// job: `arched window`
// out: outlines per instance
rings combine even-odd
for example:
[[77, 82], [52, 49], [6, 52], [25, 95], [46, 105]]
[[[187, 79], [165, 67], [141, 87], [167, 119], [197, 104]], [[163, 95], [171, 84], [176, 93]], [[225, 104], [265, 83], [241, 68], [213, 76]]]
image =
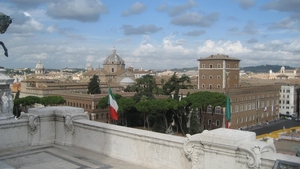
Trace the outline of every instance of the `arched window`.
[[215, 109], [215, 113], [217, 114], [221, 114], [221, 106], [216, 106]]
[[216, 120], [216, 126], [220, 126], [220, 121], [218, 120]]

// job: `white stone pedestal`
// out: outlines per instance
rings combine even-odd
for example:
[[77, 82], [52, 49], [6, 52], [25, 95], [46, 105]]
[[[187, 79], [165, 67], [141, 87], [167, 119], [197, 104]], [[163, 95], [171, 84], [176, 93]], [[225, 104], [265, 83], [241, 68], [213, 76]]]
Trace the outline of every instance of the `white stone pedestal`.
[[0, 120], [5, 120], [10, 119], [14, 117], [13, 112], [13, 97], [10, 88], [10, 84], [12, 84], [14, 80], [15, 79], [13, 79], [6, 75], [5, 70], [3, 67], [0, 67]]

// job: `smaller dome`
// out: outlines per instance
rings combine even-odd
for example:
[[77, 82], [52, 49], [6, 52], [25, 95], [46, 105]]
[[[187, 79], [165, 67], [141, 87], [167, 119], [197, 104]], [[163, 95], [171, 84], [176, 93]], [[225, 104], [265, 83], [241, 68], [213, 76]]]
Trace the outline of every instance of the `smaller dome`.
[[120, 82], [120, 85], [124, 87], [126, 87], [126, 86], [135, 84], [135, 81], [128, 77], [123, 78]]
[[44, 69], [44, 67], [42, 63], [41, 62], [40, 60], [39, 62], [36, 66], [35, 68], [38, 69]]
[[124, 62], [122, 58], [116, 53], [116, 49], [113, 49], [112, 52], [112, 54], [108, 56], [104, 62], [104, 64], [124, 64]]
[[135, 83], [135, 81], [128, 77], [123, 78], [120, 82], [123, 83]]

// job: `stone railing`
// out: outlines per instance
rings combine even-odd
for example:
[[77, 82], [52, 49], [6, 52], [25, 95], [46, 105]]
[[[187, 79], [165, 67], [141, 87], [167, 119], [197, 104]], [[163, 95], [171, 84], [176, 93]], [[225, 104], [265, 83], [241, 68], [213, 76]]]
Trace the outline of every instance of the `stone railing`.
[[299, 161], [299, 157], [281, 154], [277, 154], [272, 139], [266, 142], [255, 140], [255, 133], [251, 132], [221, 128], [186, 137], [181, 137], [125, 127], [92, 121], [88, 120], [88, 116], [82, 108], [64, 107], [29, 108], [29, 113], [22, 115], [20, 120], [0, 120], [0, 150], [10, 147], [31, 146], [36, 145], [55, 144], [79, 147], [115, 158], [150, 168], [195, 169], [228, 168], [235, 169], [257, 168], [268, 169], [273, 167], [277, 159], [296, 163]]

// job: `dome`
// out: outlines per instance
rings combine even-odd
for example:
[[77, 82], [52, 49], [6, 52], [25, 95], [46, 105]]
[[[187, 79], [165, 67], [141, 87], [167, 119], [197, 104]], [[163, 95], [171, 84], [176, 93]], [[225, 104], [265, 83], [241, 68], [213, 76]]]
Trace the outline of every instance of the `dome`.
[[123, 78], [120, 82], [120, 85], [124, 87], [126, 87], [126, 86], [135, 84], [135, 81], [128, 77]]
[[124, 64], [124, 60], [118, 55], [117, 56], [116, 49], [113, 49], [112, 52], [112, 54], [108, 56], [104, 62], [104, 64]]
[[124, 83], [133, 83], [134, 85], [135, 81], [128, 77], [126, 77], [124, 78], [119, 82]]
[[44, 67], [42, 63], [41, 62], [40, 60], [39, 62], [36, 66], [35, 69], [44, 69]]

